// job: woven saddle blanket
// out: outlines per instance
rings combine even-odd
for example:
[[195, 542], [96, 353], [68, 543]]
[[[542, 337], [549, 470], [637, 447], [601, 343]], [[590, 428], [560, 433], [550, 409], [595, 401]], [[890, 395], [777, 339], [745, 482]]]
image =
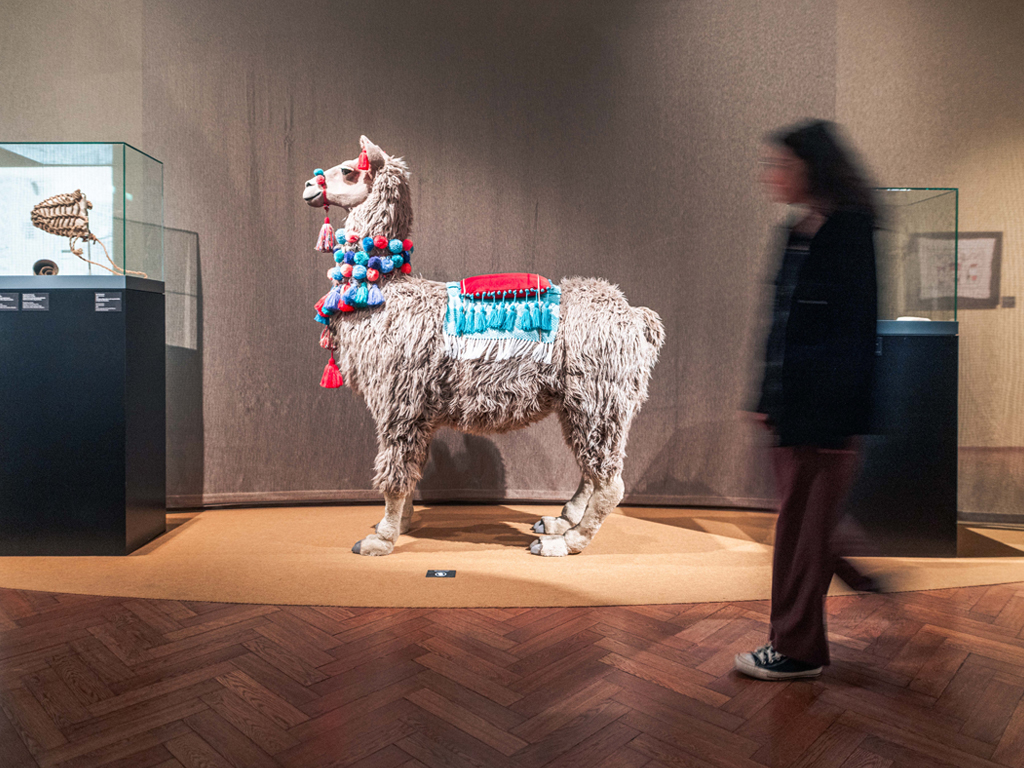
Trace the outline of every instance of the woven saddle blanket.
[[444, 327], [446, 354], [459, 359], [498, 360], [525, 357], [543, 363], [551, 362], [554, 341], [559, 325], [561, 290], [546, 279], [533, 273], [509, 273], [479, 276], [447, 284], [448, 299]]

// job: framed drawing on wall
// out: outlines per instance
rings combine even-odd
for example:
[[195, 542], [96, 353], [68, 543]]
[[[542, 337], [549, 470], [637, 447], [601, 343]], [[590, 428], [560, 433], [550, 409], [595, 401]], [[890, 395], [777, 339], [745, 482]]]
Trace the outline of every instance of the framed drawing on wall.
[[922, 310], [953, 309], [955, 298], [958, 309], [979, 309], [996, 308], [1000, 303], [1001, 232], [965, 232], [958, 235], [951, 233], [916, 233], [911, 238], [909, 250], [919, 266], [919, 281], [911, 281], [909, 300], [911, 305]]

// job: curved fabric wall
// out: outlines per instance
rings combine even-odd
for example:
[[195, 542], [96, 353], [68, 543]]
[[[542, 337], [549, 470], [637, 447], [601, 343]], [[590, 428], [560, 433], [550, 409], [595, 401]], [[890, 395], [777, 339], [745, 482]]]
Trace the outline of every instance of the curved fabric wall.
[[[355, 156], [361, 132], [412, 164], [418, 272], [437, 280], [495, 271], [536, 271], [551, 277], [598, 275], [620, 284], [631, 301], [659, 311], [669, 333], [647, 405], [633, 427], [626, 470], [627, 500], [648, 503], [766, 506], [771, 493], [761, 460], [760, 435], [736, 417], [757, 375], [770, 224], [781, 214], [765, 202], [756, 182], [759, 142], [763, 132], [805, 116], [834, 117], [836, 92], [836, 6], [821, 2], [528, 1], [513, 3], [441, 2], [200, 2], [196, 0], [125, 0], [118, 4], [50, 1], [24, 5], [5, 17], [2, 103], [24, 105], [0, 115], [0, 136], [6, 140], [128, 140], [165, 162], [166, 223], [181, 232], [168, 240], [170, 372], [170, 490], [172, 505], [376, 498], [369, 487], [375, 444], [372, 421], [350, 390], [324, 391], [317, 386], [324, 361], [311, 306], [325, 290], [326, 258], [311, 250], [320, 220], [298, 197], [313, 168]], [[572, 493], [579, 475], [552, 419], [525, 431], [494, 438], [439, 434], [420, 490], [426, 499], [556, 499]], [[90, 28], [74, 67], [45, 69], [45, 41], [69, 25]]]

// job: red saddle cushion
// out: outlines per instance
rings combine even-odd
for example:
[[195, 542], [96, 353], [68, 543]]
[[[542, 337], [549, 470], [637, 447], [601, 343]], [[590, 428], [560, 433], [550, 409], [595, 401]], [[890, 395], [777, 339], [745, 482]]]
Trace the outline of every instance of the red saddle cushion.
[[460, 292], [464, 296], [482, 297], [486, 294], [492, 294], [512, 293], [517, 296], [524, 296], [532, 294], [544, 294], [551, 286], [550, 281], [540, 275], [531, 273], [500, 273], [466, 278], [461, 281]]

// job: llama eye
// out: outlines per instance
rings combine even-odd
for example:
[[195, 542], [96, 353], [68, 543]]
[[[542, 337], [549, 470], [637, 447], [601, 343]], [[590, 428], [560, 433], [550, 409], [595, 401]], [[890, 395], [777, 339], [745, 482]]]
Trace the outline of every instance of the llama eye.
[[346, 176], [352, 172], [352, 169], [346, 168], [342, 168], [341, 170], [342, 174]]

